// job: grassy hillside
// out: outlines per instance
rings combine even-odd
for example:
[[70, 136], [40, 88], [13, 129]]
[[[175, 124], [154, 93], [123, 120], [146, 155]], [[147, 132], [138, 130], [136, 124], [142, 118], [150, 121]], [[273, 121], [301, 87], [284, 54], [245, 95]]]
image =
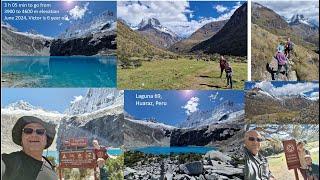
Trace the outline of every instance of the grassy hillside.
[[[163, 60], [150, 62], [146, 61], [143, 61], [140, 67], [132, 69], [118, 69], [118, 88], [121, 89], [224, 89], [226, 85], [225, 72], [221, 78], [219, 78], [220, 74], [219, 62], [215, 61], [197, 61], [193, 59], [180, 58], [178, 59]], [[247, 78], [247, 63], [235, 62], [230, 62], [234, 70], [233, 81], [233, 89], [243, 89], [244, 83]]]
[[136, 57], [152, 57], [156, 55], [165, 57], [168, 56], [174, 56], [175, 54], [156, 47], [150, 44], [147, 39], [132, 30], [126, 25], [123, 22], [119, 21], [117, 23], [117, 53], [120, 60], [121, 61], [123, 56], [124, 57], [129, 57], [127, 58]]
[[[286, 36], [278, 36], [269, 32], [255, 24], [252, 24], [252, 61], [251, 59], [252, 65], [252, 80], [271, 80], [266, 78], [266, 64], [270, 62], [275, 54], [276, 48], [279, 43], [286, 40]], [[300, 45], [296, 45], [294, 48], [294, 52], [292, 62], [295, 63], [291, 66], [291, 70], [296, 71], [297, 76], [298, 80], [319, 80], [318, 72], [319, 74], [319, 55], [312, 50]]]

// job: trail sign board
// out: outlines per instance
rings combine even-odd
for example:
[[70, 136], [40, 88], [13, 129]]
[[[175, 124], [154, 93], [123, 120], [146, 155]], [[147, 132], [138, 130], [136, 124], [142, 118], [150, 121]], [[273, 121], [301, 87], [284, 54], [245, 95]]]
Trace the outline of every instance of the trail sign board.
[[296, 145], [296, 141], [294, 140], [286, 140], [281, 142], [283, 142], [283, 145], [284, 149], [287, 165], [289, 170], [292, 169], [300, 168], [301, 167], [298, 153]]
[[94, 152], [91, 150], [81, 150], [77, 151], [60, 151], [60, 167], [63, 168], [94, 168], [97, 166], [95, 157], [94, 156]]
[[68, 138], [70, 139], [66, 139], [63, 143], [64, 147], [70, 147], [68, 148], [77, 147], [75, 148], [83, 147], [87, 147], [88, 145], [88, 139], [86, 138]]

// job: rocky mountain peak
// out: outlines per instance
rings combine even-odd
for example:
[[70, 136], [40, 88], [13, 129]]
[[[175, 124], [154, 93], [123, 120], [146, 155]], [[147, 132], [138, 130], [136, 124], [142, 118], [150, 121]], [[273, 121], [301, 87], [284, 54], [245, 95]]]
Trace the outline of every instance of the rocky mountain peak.
[[159, 20], [155, 18], [150, 18], [148, 19], [142, 19], [138, 26], [139, 30], [140, 29], [151, 27], [157, 27], [161, 26], [161, 24]]
[[32, 110], [37, 109], [37, 108], [33, 106], [29, 103], [25, 101], [21, 100], [18, 101], [13, 103], [12, 103], [5, 107], [6, 109], [15, 110], [24, 110], [28, 111]]

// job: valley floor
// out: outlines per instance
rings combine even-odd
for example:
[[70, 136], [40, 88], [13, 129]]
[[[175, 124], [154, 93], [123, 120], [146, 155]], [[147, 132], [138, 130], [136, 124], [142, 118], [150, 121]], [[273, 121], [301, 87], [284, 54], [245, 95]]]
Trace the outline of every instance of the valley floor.
[[[175, 60], [171, 59], [169, 60], [159, 60], [150, 62], [144, 61], [142, 62], [142, 66], [134, 69], [122, 69], [118, 68], [118, 78], [117, 83], [119, 89], [226, 89], [226, 82], [225, 71], [223, 74], [221, 79], [220, 76], [220, 69], [218, 61], [202, 61], [183, 59]], [[245, 81], [247, 78], [247, 63], [231, 62], [231, 65], [233, 69], [233, 89], [243, 89]]]

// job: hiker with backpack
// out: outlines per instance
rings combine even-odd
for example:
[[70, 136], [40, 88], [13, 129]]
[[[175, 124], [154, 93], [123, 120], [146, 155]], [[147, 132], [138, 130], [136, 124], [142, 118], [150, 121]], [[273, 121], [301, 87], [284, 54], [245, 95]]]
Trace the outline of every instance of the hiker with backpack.
[[232, 69], [231, 65], [227, 62], [225, 64], [225, 69], [227, 81], [227, 86], [228, 88], [230, 84], [230, 89], [232, 89]]
[[285, 74], [287, 78], [288, 76], [288, 68], [287, 57], [283, 52], [279, 51], [278, 51], [275, 57], [277, 60], [278, 64], [278, 68], [276, 73], [276, 77], [278, 80], [278, 76], [280, 72], [280, 71], [282, 68], [283, 66], [285, 69]]
[[220, 73], [221, 71], [220, 75], [220, 79], [222, 76], [223, 72], [225, 69], [226, 60], [222, 54], [220, 57], [219, 65], [220, 63]]
[[23, 116], [17, 120], [12, 130], [12, 139], [14, 143], [22, 147], [22, 151], [13, 152], [9, 154], [2, 154], [1, 163], [1, 179], [6, 180], [49, 180], [57, 180], [58, 178], [50, 161], [46, 158], [42, 156], [43, 151], [49, 147], [53, 142], [56, 132], [54, 124], [46, 122], [36, 117], [32, 116]]
[[288, 37], [287, 42], [285, 46], [285, 53], [286, 57], [290, 58], [290, 54], [293, 50], [294, 44], [291, 40], [290, 37]]

